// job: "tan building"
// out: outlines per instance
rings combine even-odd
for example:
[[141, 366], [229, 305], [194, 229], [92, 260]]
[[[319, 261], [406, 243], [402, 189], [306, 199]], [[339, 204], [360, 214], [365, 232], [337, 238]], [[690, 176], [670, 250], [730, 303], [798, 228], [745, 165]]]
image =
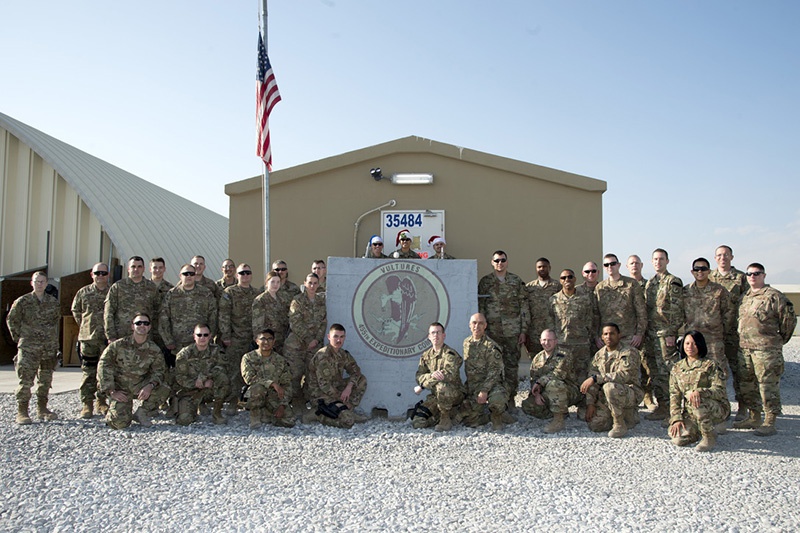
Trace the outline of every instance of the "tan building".
[[[309, 270], [313, 260], [330, 256], [362, 257], [371, 234], [384, 235], [386, 254], [395, 250], [395, 231], [405, 227], [386, 228], [386, 216], [381, 211], [425, 213], [441, 215], [441, 232], [447, 239], [447, 252], [460, 259], [478, 259], [479, 276], [489, 272], [491, 253], [498, 248], [508, 252], [511, 271], [528, 280], [535, 277], [534, 261], [541, 256], [549, 257], [557, 276], [559, 268], [573, 268], [577, 272], [587, 260], [599, 261], [602, 256], [602, 195], [607, 189], [605, 181], [412, 136], [270, 173], [271, 261], [279, 258], [288, 262], [290, 279], [299, 283]], [[262, 177], [226, 184], [225, 191], [230, 198], [229, 255], [252, 264], [255, 279], [264, 280], [262, 227], [263, 215]], [[432, 174], [431, 184], [398, 184], [388, 178], [397, 173]], [[386, 179], [375, 181], [370, 170], [380, 168]], [[416, 239], [419, 248], [427, 251], [425, 239]]]

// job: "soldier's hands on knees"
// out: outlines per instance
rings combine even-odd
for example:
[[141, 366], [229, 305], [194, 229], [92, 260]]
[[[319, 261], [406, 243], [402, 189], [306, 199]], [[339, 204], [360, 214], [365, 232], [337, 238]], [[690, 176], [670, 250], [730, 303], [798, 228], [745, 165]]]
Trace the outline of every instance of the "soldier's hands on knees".
[[348, 383], [348, 384], [345, 388], [341, 394], [340, 399], [343, 403], [345, 403], [349, 405], [349, 399], [352, 392], [353, 387], [352, 383]]
[[[283, 400], [285, 393], [284, 389], [282, 386], [275, 382], [274, 381], [271, 385], [276, 392], [279, 400]], [[282, 405], [281, 408], [283, 407]]]
[[693, 390], [686, 395], [686, 399], [689, 403], [691, 405], [696, 408], [700, 407], [700, 402], [701, 396], [699, 390]]
[[670, 425], [669, 429], [669, 433], [670, 437], [675, 438], [681, 435], [682, 432], [685, 431], [685, 426], [681, 420]]
[[582, 394], [586, 394], [591, 386], [595, 383], [593, 378], [589, 377], [582, 383], [580, 387], [580, 391]]

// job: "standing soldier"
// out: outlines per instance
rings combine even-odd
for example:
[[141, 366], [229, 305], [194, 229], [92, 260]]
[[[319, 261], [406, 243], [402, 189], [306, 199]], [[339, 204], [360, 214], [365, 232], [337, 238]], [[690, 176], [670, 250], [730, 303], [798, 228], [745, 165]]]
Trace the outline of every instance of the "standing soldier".
[[253, 303], [258, 294], [258, 290], [251, 286], [252, 270], [250, 266], [244, 263], [237, 266], [236, 273], [237, 284], [229, 287], [224, 290], [219, 302], [219, 337], [224, 346], [227, 362], [228, 376], [231, 388], [228, 412], [234, 415], [237, 411], [240, 391], [244, 385], [241, 374], [241, 359], [244, 354], [249, 351], [253, 337], [251, 333], [253, 318]]
[[649, 420], [663, 420], [664, 427], [668, 426], [669, 408], [669, 378], [672, 367], [679, 359], [676, 344], [678, 333], [684, 322], [683, 284], [681, 279], [666, 271], [669, 260], [667, 252], [659, 248], [652, 253], [652, 263], [656, 274], [646, 283], [647, 324], [648, 328], [644, 348], [645, 366], [650, 378], [653, 392], [658, 404], [657, 409], [644, 417]]
[[[210, 290], [217, 301], [222, 293], [222, 288], [215, 281], [208, 277], [203, 276], [207, 266], [204, 257], [200, 255], [195, 255], [191, 260], [191, 266], [194, 267], [196, 274], [195, 285], [202, 286]], [[209, 324], [213, 330], [216, 330], [216, 316], [214, 324]], [[184, 281], [182, 278], [181, 283]]]
[[406, 231], [403, 231], [398, 234], [397, 243], [401, 247], [393, 252], [391, 257], [397, 259], [420, 259], [420, 256], [415, 251], [411, 249], [412, 242], [411, 237]]
[[364, 258], [379, 259], [384, 259], [389, 257], [383, 253], [384, 247], [384, 243], [381, 237], [375, 234], [370, 240]]
[[161, 257], [155, 257], [150, 260], [150, 265], [151, 281], [156, 284], [157, 292], [157, 306], [154, 311], [151, 327], [151, 338], [159, 347], [165, 355], [165, 362], [167, 357], [167, 350], [159, 331], [158, 326], [158, 320], [163, 302], [167, 292], [175, 286], [163, 277], [165, 272], [165, 260]]
[[266, 278], [264, 291], [254, 299], [252, 309], [252, 332], [253, 338], [257, 338], [258, 334], [265, 329], [273, 330], [274, 340], [273, 349], [279, 353], [283, 353], [285, 340], [288, 334], [289, 326], [289, 310], [292, 300], [287, 292], [280, 291], [281, 283], [279, 274], [271, 270]]
[[642, 272], [643, 263], [641, 259], [638, 255], [630, 255], [626, 265], [629, 272], [631, 278], [638, 282], [643, 291], [645, 290], [647, 281], [642, 275], [641, 270]]
[[[615, 254], [606, 254], [603, 259], [603, 264], [607, 277], [596, 285], [595, 294], [597, 299], [601, 323], [613, 322], [619, 326], [621, 337], [621, 342], [638, 349], [642, 344], [647, 328], [647, 310], [643, 291], [637, 282], [630, 278], [620, 274], [620, 264]], [[603, 345], [602, 340], [598, 338], [595, 343], [598, 348]]]
[[37, 396], [37, 416], [42, 420], [49, 421], [57, 419], [57, 414], [48, 409], [47, 405], [58, 352], [60, 308], [58, 300], [45, 292], [48, 279], [44, 272], [38, 271], [31, 276], [32, 292], [24, 295], [14, 301], [7, 317], [7, 325], [13, 341], [17, 343], [16, 368], [19, 385], [16, 391], [17, 408], [16, 424], [26, 425], [33, 423], [28, 412], [34, 378], [38, 381]]
[[294, 420], [289, 409], [290, 400], [292, 396], [291, 383], [291, 374], [284, 358], [272, 348], [275, 339], [273, 331], [266, 328], [256, 335], [257, 350], [250, 351], [242, 357], [241, 366], [241, 374], [245, 383], [249, 386], [249, 394], [248, 407], [250, 411], [250, 429], [257, 429], [265, 419], [280, 427], [294, 427]]
[[[584, 263], [582, 270], [582, 275], [584, 282], [576, 287], [579, 293], [581, 293], [585, 291], [594, 293], [595, 289], [599, 283], [598, 278], [598, 265], [592, 261]], [[593, 340], [593, 347], [594, 345], [594, 338]]]
[[[742, 298], [739, 310], [738, 330], [741, 350], [740, 369], [742, 402], [749, 409], [750, 417], [733, 425], [737, 428], [755, 428], [755, 435], [770, 436], [776, 434], [775, 419], [781, 413], [780, 380], [785, 368], [782, 346], [791, 340], [797, 321], [793, 306], [783, 293], [765, 284], [766, 271], [761, 263], [750, 263], [746, 272], [749, 289]], [[762, 425], [761, 418], [762, 408], [766, 414]]]
[[[98, 366], [98, 389], [106, 394], [111, 400], [105, 423], [114, 429], [122, 429], [128, 427], [134, 419], [144, 427], [150, 427], [152, 423], [151, 418], [169, 395], [169, 388], [163, 384], [165, 368], [163, 355], [159, 348], [148, 338], [151, 325], [150, 317], [145, 313], [138, 313], [131, 320], [132, 335], [112, 342], [102, 353]], [[133, 413], [133, 403], [134, 397], [142, 402], [140, 407]]]
[[[733, 252], [731, 246], [721, 245], [715, 249], [715, 260], [718, 267], [709, 273], [709, 280], [723, 286], [728, 292], [730, 296], [730, 302], [734, 310], [734, 321], [738, 319], [738, 310], [742, 297], [749, 288], [748, 281], [744, 273], [732, 266]], [[748, 416], [748, 410], [742, 401], [741, 388], [741, 379], [739, 373], [739, 338], [738, 331], [735, 326], [724, 334], [725, 355], [731, 371], [735, 398], [739, 407], [734, 421], [744, 421]]]
[[292, 298], [301, 293], [300, 287], [288, 279], [288, 267], [286, 262], [282, 260], [276, 260], [272, 265], [273, 271], [279, 274], [281, 282], [281, 286], [280, 290], [287, 293]]
[[103, 317], [105, 300], [109, 289], [109, 268], [104, 262], [93, 265], [91, 275], [93, 283], [81, 288], [76, 294], [72, 302], [71, 311], [74, 318], [79, 327], [78, 339], [80, 343], [81, 357], [82, 381], [80, 387], [80, 398], [83, 406], [80, 414], [81, 418], [88, 419], [92, 418], [95, 399], [98, 412], [102, 415], [106, 414], [108, 406], [105, 394], [97, 390], [97, 366], [101, 355], [108, 343], [105, 333]]
[[320, 283], [318, 288], [317, 293], [322, 294], [326, 293], [327, 273], [327, 267], [325, 261], [321, 259], [313, 261], [312, 265], [311, 272], [315, 274], [319, 277]]
[[211, 344], [211, 331], [207, 324], [197, 324], [194, 329], [194, 343], [177, 352], [175, 371], [175, 386], [178, 405], [176, 424], [181, 425], [189, 425], [196, 420], [200, 403], [206, 401], [213, 401], [212, 419], [214, 424], [228, 424], [222, 413], [222, 406], [230, 391], [227, 367], [224, 357], [216, 345]]
[[446, 242], [444, 238], [440, 236], [433, 236], [429, 241], [429, 243], [432, 247], [434, 249], [434, 253], [427, 258], [430, 259], [447, 259], [451, 260], [456, 258], [455, 257], [445, 252]]
[[181, 282], [166, 294], [162, 307], [159, 322], [160, 333], [167, 348], [175, 354], [184, 347], [191, 345], [194, 341], [193, 333], [195, 325], [199, 323], [208, 324], [212, 330], [212, 334], [215, 334], [212, 324], [216, 324], [217, 310], [217, 304], [211, 292], [207, 288], [196, 284], [196, 270], [191, 264], [184, 264], [181, 269]]
[[463, 341], [463, 357], [465, 368], [466, 381], [465, 420], [467, 425], [471, 427], [477, 427], [486, 423], [485, 408], [489, 408], [491, 422], [494, 430], [502, 430], [504, 426], [503, 414], [506, 412], [508, 397], [504, 387], [504, 364], [502, 351], [498, 344], [486, 335], [487, 325], [486, 319], [480, 312], [471, 316], [469, 326], [472, 334]]
[[104, 324], [106, 337], [112, 342], [128, 335], [130, 323], [134, 316], [141, 311], [152, 317], [159, 304], [157, 286], [151, 281], [144, 278], [144, 259], [139, 256], [132, 256], [128, 262], [128, 277], [118, 281], [111, 286], [106, 297], [104, 312]]
[[221, 268], [221, 270], [223, 277], [217, 280], [216, 283], [220, 289], [220, 291], [224, 291], [227, 288], [236, 285], [237, 281], [236, 274], [236, 266], [232, 259], [228, 258], [223, 261]]
[[302, 412], [305, 404], [301, 383], [308, 361], [322, 346], [324, 339], [327, 322], [326, 302], [324, 297], [315, 293], [319, 282], [317, 274], [309, 273], [304, 283], [306, 291], [295, 296], [291, 303], [289, 315], [290, 333], [285, 343], [285, 356], [290, 368], [292, 376], [291, 389], [293, 393], [292, 405], [296, 413]]
[[414, 428], [427, 427], [436, 423], [435, 431], [449, 431], [452, 427], [451, 416], [453, 409], [460, 405], [464, 397], [460, 371], [463, 360], [457, 352], [445, 344], [445, 333], [443, 324], [436, 322], [429, 326], [428, 338], [431, 342], [432, 346], [421, 355], [416, 375], [416, 380], [419, 386], [416, 390], [427, 389], [431, 391], [422, 405], [432, 413], [429, 418], [420, 417], [413, 420]]
[[535, 264], [537, 278], [530, 282], [526, 286], [528, 297], [530, 320], [530, 324], [527, 334], [527, 342], [526, 346], [528, 353], [532, 356], [541, 351], [542, 347], [539, 341], [541, 333], [544, 329], [552, 327], [550, 320], [550, 298], [561, 290], [561, 286], [557, 280], [552, 279], [550, 275], [551, 269], [550, 261], [544, 257], [540, 257]]
[[500, 249], [493, 253], [492, 260], [493, 272], [481, 278], [478, 287], [478, 308], [486, 324], [486, 334], [500, 346], [504, 365], [504, 389], [506, 393], [509, 410], [515, 410], [515, 398], [519, 381], [518, 377], [520, 354], [520, 345], [526, 344], [528, 327], [530, 322], [527, 292], [524, 283], [520, 277], [507, 271], [507, 254]]

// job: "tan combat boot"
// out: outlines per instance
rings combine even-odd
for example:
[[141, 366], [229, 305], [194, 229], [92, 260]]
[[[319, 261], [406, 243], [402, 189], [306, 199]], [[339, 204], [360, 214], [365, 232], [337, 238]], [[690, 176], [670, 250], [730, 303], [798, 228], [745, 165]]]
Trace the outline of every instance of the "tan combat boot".
[[450, 410], [440, 410], [440, 416], [439, 423], [434, 427], [435, 431], [447, 431], [451, 430], [453, 425], [450, 416]]
[[764, 423], [760, 426], [755, 429], [754, 433], [759, 436], [771, 436], [776, 434], [777, 432], [775, 425], [776, 418], [776, 414], [772, 413], [766, 413]]
[[758, 428], [761, 424], [761, 410], [750, 409], [750, 415], [747, 419], [737, 422], [733, 422], [733, 427], [737, 429], [753, 429]]
[[503, 413], [492, 412], [490, 418], [493, 430], [498, 431], [504, 429], [505, 425], [503, 421]]
[[739, 422], [747, 419], [748, 417], [748, 411], [749, 411], [740, 401], [739, 406], [737, 413], [734, 418], [734, 422]]
[[711, 450], [715, 447], [716, 443], [716, 435], [713, 431], [707, 434], [703, 434], [701, 439], [695, 448], [696, 451], [701, 452], [706, 452]]
[[228, 423], [228, 421], [223, 414], [222, 411], [224, 400], [220, 399], [214, 401], [213, 407], [212, 418], [213, 423], [219, 425], [223, 425]]
[[38, 398], [37, 405], [37, 417], [44, 421], [52, 421], [58, 418], [57, 414], [51, 411], [47, 408], [48, 398]]
[[640, 418], [638, 412], [638, 408], [634, 407], [635, 408], [626, 408], [624, 414], [624, 419], [626, 427], [630, 429], [634, 427], [640, 423]]
[[657, 406], [656, 402], [653, 397], [651, 392], [646, 392], [643, 399], [644, 406], [650, 411], [656, 410]]
[[144, 427], [152, 427], [152, 422], [151, 417], [146, 413], [144, 409], [140, 407], [133, 413], [132, 418], [134, 420]]
[[644, 417], [647, 420], [655, 421], [656, 420], [663, 420], [667, 418], [669, 414], [669, 407], [668, 402], [660, 402], [655, 410]]
[[554, 413], [553, 420], [542, 430], [546, 433], [551, 434], [556, 433], [562, 431], [565, 427], [565, 417], [564, 413]]
[[258, 408], [250, 408], [250, 418], [249, 425], [250, 429], [257, 429], [261, 427], [262, 423], [261, 419], [262, 413], [262, 409]]
[[83, 402], [83, 406], [80, 413], [80, 417], [83, 419], [91, 419], [93, 415], [93, 404], [92, 400], [87, 402]]
[[109, 406], [105, 398], [100, 398], [102, 399], [97, 399], [95, 403], [95, 407], [97, 411], [101, 416], [105, 416], [108, 412]]
[[29, 415], [29, 402], [25, 401], [26, 402], [18, 402], [18, 411], [16, 417], [16, 423], [20, 425], [28, 425], [32, 424], [32, 420]]
[[613, 415], [613, 424], [612, 429], [608, 432], [608, 436], [612, 438], [621, 438], [627, 434], [627, 428], [625, 424], [623, 415], [617, 415]]

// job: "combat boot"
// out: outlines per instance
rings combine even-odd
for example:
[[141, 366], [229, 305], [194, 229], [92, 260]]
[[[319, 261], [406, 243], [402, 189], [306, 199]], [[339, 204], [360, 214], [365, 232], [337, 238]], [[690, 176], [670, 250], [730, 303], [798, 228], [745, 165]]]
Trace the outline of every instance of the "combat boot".
[[492, 412], [490, 418], [492, 425], [492, 429], [496, 431], [500, 431], [500, 430], [504, 429], [505, 425], [503, 421], [503, 413], [496, 412]]
[[261, 419], [262, 413], [260, 408], [252, 408], [251, 406], [250, 413], [250, 417], [249, 426], [251, 430], [257, 429], [261, 427], [262, 423]]
[[224, 425], [228, 423], [228, 421], [223, 414], [222, 411], [224, 400], [215, 400], [213, 405], [212, 420], [214, 424], [220, 425]]
[[764, 423], [760, 426], [755, 429], [754, 433], [759, 436], [771, 436], [776, 434], [777, 432], [775, 425], [776, 418], [776, 414], [772, 413], [766, 413]]
[[[229, 416], [236, 416], [238, 413], [238, 401], [236, 400], [232, 400], [234, 401], [229, 402], [225, 410], [225, 414]], [[252, 420], [252, 415], [251, 418]]]
[[546, 433], [551, 434], [561, 431], [565, 428], [565, 417], [564, 413], [554, 413], [553, 420], [542, 430]]
[[79, 416], [83, 419], [91, 419], [93, 415], [93, 402], [89, 401], [87, 402], [83, 402], [83, 406]]
[[613, 424], [612, 429], [608, 432], [608, 436], [612, 438], [621, 438], [627, 434], [627, 428], [625, 424], [624, 417], [623, 415], [612, 414], [613, 418]]
[[37, 417], [44, 421], [52, 421], [58, 418], [57, 414], [51, 411], [47, 408], [48, 398], [38, 398], [37, 405]]
[[100, 398], [102, 399], [97, 399], [95, 403], [95, 407], [97, 411], [101, 416], [105, 416], [108, 412], [109, 406], [105, 398]]
[[701, 452], [706, 452], [711, 450], [715, 447], [716, 443], [716, 434], [712, 431], [707, 434], [703, 434], [701, 440], [695, 448], [696, 451]]
[[624, 421], [627, 428], [631, 429], [640, 423], [640, 419], [638, 411], [638, 408], [626, 408], [624, 414]]
[[658, 420], [663, 420], [667, 418], [669, 414], [668, 405], [668, 401], [659, 402], [659, 403], [656, 409], [652, 412], [647, 414], [644, 418], [647, 420], [655, 421]]
[[739, 422], [747, 419], [748, 417], [748, 411], [749, 411], [740, 401], [739, 406], [737, 413], [734, 418], [734, 422]]
[[643, 403], [647, 410], [652, 411], [656, 409], [657, 407], [656, 401], [654, 399], [651, 392], [646, 392], [644, 396]]
[[152, 422], [150, 416], [146, 413], [144, 409], [140, 407], [133, 414], [132, 419], [136, 421], [144, 427], [152, 427]]
[[750, 409], [750, 414], [748, 418], [744, 420], [737, 422], [733, 422], [733, 427], [737, 429], [753, 429], [757, 428], [761, 426], [761, 410]]
[[453, 425], [450, 416], [450, 410], [440, 410], [440, 416], [439, 423], [434, 427], [435, 431], [441, 431], [439, 432], [447, 431], [451, 430]]
[[25, 401], [26, 402], [18, 402], [18, 411], [16, 417], [16, 423], [20, 425], [28, 425], [32, 424], [32, 420], [29, 415], [29, 402]]

